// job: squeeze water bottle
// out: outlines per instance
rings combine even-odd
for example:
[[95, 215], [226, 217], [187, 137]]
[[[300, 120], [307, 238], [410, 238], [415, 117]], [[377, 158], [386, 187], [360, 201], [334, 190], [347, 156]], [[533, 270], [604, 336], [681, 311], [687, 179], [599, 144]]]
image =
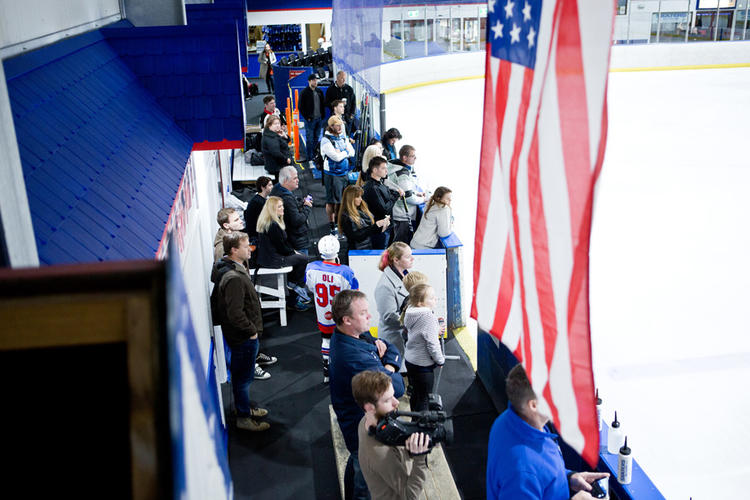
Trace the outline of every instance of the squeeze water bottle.
[[617, 418], [617, 413], [615, 410], [614, 419], [611, 424], [608, 435], [608, 443], [607, 448], [609, 453], [614, 454], [618, 454], [621, 447], [622, 447], [624, 440], [624, 436], [621, 427], [620, 423]]
[[620, 484], [630, 484], [632, 477], [632, 459], [631, 450], [627, 444], [627, 436], [625, 436], [624, 445], [619, 449], [617, 469], [617, 479]]
[[601, 432], [602, 428], [601, 414], [602, 406], [602, 400], [599, 396], [598, 388], [597, 387], [595, 395], [596, 405], [596, 411], [598, 426], [599, 431]]

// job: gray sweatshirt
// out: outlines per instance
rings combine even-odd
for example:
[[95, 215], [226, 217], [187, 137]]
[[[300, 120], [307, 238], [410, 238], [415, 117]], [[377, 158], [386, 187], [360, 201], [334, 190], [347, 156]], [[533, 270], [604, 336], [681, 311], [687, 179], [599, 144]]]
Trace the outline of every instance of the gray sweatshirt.
[[409, 307], [406, 311], [404, 318], [404, 325], [407, 329], [408, 335], [404, 356], [405, 360], [412, 364], [420, 366], [430, 366], [434, 364], [442, 365], [445, 361], [439, 340], [439, 322], [433, 311], [426, 307]]

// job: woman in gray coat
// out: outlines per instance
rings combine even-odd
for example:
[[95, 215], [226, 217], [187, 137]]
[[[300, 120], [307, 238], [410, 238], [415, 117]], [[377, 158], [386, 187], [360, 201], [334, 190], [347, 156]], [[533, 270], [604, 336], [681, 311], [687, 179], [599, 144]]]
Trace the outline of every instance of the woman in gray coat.
[[375, 298], [379, 315], [378, 330], [378, 337], [396, 346], [401, 354], [401, 371], [404, 371], [403, 358], [404, 348], [403, 327], [400, 321], [400, 314], [401, 306], [409, 295], [402, 282], [404, 276], [413, 265], [414, 261], [411, 249], [408, 245], [402, 242], [395, 242], [384, 252], [379, 265], [382, 274], [375, 289]]

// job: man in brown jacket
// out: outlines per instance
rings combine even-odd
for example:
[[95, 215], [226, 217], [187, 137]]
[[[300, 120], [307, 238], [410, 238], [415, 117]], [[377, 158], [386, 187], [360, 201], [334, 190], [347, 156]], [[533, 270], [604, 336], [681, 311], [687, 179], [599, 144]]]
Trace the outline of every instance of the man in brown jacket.
[[247, 233], [235, 232], [223, 236], [224, 257], [213, 266], [211, 278], [218, 290], [215, 302], [212, 298], [212, 307], [215, 318], [221, 326], [224, 338], [231, 351], [230, 373], [237, 417], [236, 422], [238, 428], [253, 431], [267, 430], [270, 426], [267, 422], [260, 422], [254, 419], [266, 416], [268, 412], [262, 408], [252, 408], [249, 397], [249, 387], [254, 378], [255, 364], [259, 346], [258, 338], [263, 329], [262, 316], [260, 302], [247, 270], [243, 264], [250, 256], [250, 247]]
[[[358, 453], [360, 467], [370, 492], [372, 500], [418, 500], [421, 494], [427, 471], [427, 453], [429, 446], [429, 437], [422, 433], [414, 433], [407, 439], [404, 447], [389, 446], [378, 441], [369, 433], [369, 429], [375, 426], [387, 414], [397, 409], [399, 402], [394, 396], [394, 389], [390, 377], [384, 373], [373, 371], [362, 371], [352, 379], [352, 390], [355, 399], [365, 412], [358, 429], [359, 448]], [[411, 458], [410, 453], [416, 456]]]

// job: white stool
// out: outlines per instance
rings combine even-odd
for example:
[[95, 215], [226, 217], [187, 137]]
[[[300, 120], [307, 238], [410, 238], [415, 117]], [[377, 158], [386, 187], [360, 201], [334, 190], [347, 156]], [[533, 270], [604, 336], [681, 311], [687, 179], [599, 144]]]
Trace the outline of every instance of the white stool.
[[[286, 291], [285, 282], [286, 274], [292, 271], [292, 267], [288, 266], [280, 268], [259, 268], [257, 272], [257, 276], [277, 275], [276, 289], [256, 282], [255, 287], [258, 294], [265, 294], [276, 298], [277, 300], [261, 300], [261, 309], [276, 308], [280, 309], [280, 322], [281, 326], [287, 326], [286, 303]], [[255, 270], [250, 270], [251, 275], [255, 274]]]

